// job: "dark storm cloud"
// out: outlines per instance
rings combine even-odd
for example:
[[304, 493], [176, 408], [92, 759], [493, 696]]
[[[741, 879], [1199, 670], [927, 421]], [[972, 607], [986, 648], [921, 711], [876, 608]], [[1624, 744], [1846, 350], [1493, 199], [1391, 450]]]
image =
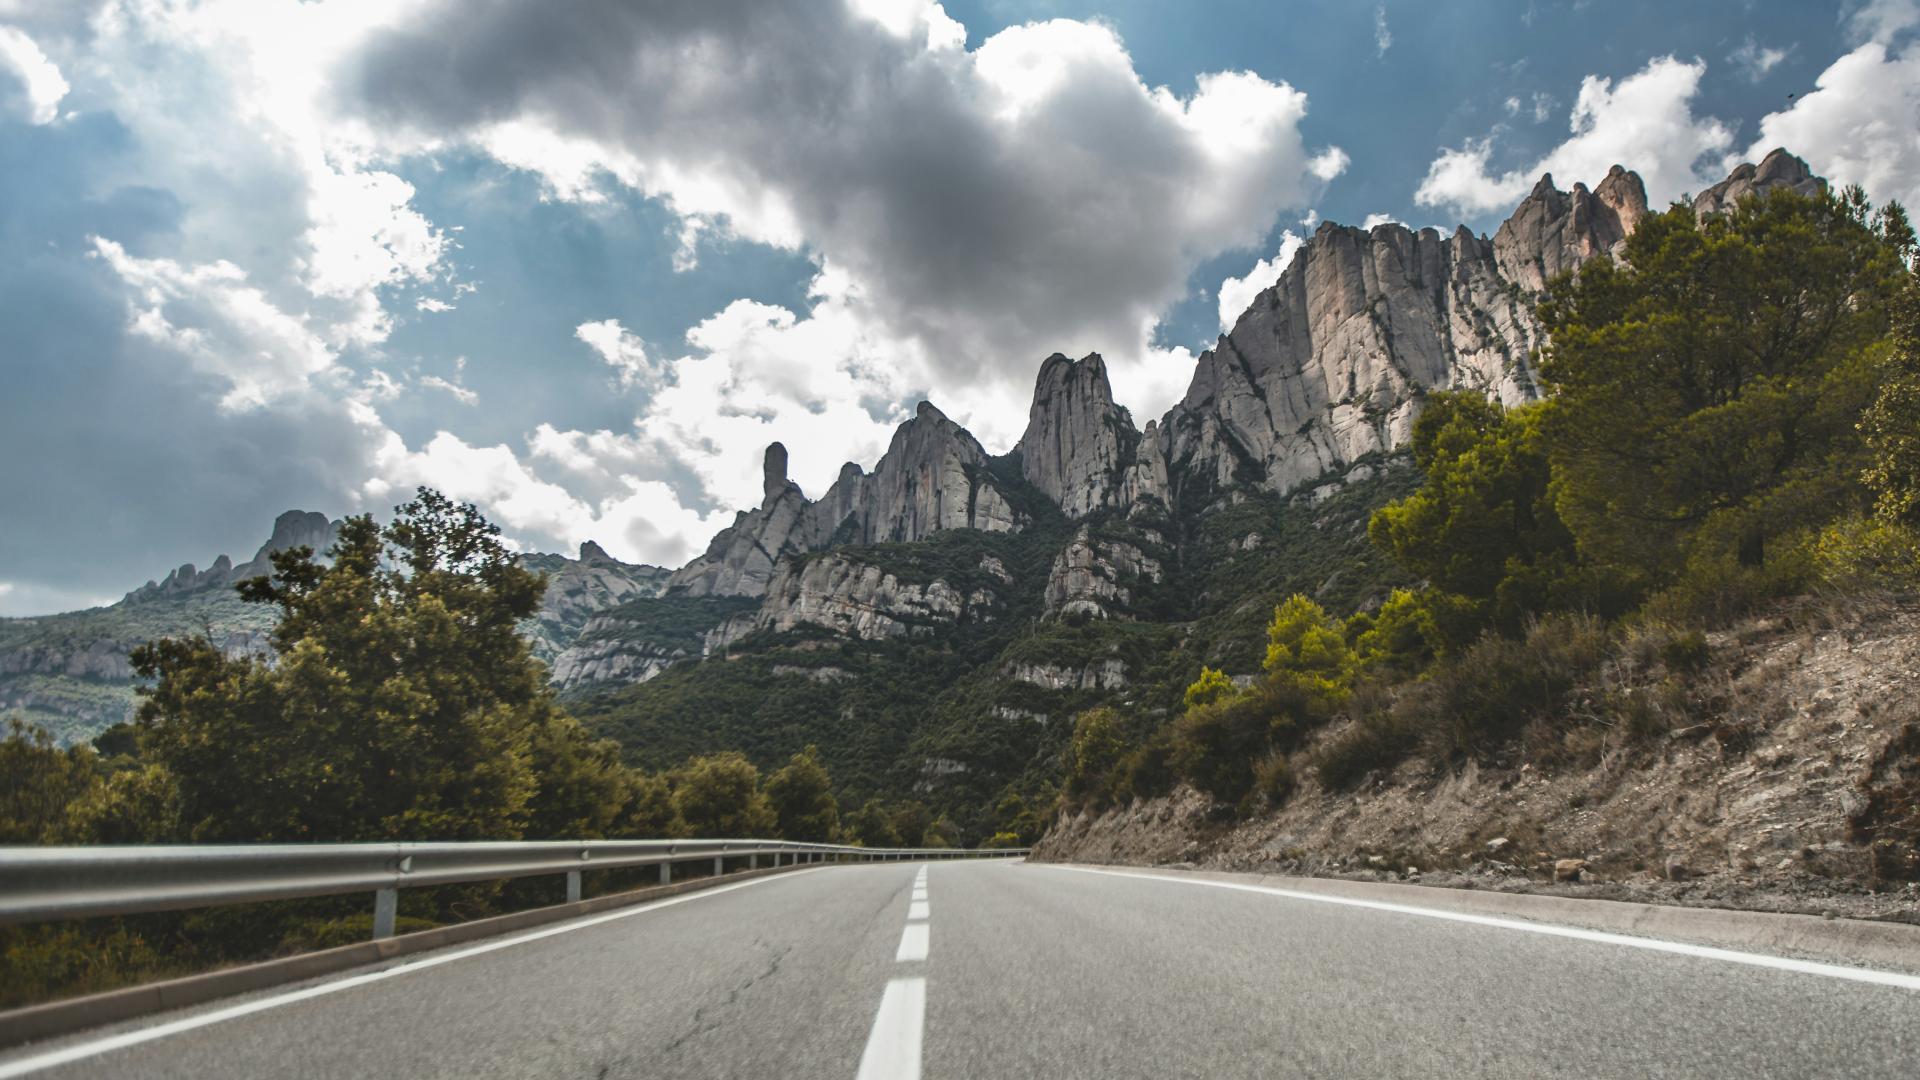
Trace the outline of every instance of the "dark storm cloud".
[[419, 139], [489, 138], [489, 125], [522, 121], [596, 143], [608, 163], [687, 213], [724, 216], [745, 237], [811, 249], [853, 275], [894, 330], [918, 335], [952, 372], [987, 364], [1022, 373], [1052, 347], [1126, 349], [1140, 344], [1141, 324], [1179, 294], [1194, 263], [1223, 248], [1259, 242], [1280, 207], [1300, 204], [1313, 185], [1297, 132], [1300, 96], [1249, 76], [1183, 93], [1216, 111], [1189, 117], [1178, 101], [1142, 87], [1121, 45], [1102, 28], [1066, 23], [1018, 29], [979, 52], [932, 48], [832, 4], [584, 2], [450, 3], [431, 5], [409, 25], [376, 39], [341, 77], [345, 94], [379, 123]]

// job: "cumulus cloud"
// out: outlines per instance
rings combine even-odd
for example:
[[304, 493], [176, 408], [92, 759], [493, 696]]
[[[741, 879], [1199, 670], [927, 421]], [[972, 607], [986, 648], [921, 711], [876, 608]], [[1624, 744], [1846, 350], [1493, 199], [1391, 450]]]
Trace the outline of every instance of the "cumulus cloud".
[[436, 375], [424, 375], [418, 380], [421, 386], [446, 393], [463, 405], [474, 406], [478, 404], [479, 399], [476, 392], [458, 383]]
[[[929, 397], [996, 450], [1019, 435], [1038, 359], [1051, 351], [1106, 353], [1119, 399], [1151, 417], [1182, 393], [1193, 355], [1152, 345], [1157, 325], [1203, 260], [1260, 244], [1284, 209], [1300, 210], [1349, 164], [1344, 152], [1303, 141], [1304, 93], [1246, 72], [1211, 72], [1180, 88], [1149, 87], [1109, 25], [1063, 19], [1009, 28], [969, 50], [964, 28], [923, 0], [861, 0], [797, 7], [750, 0], [651, 6], [588, 0], [562, 19], [532, 0], [473, 7], [448, 0], [201, 0], [101, 0], [85, 23], [86, 48], [57, 53], [91, 108], [112, 112], [141, 150], [90, 178], [104, 189], [138, 184], [176, 196], [181, 213], [164, 236], [100, 235], [90, 253], [125, 293], [125, 328], [145, 364], [173, 355], [178, 386], [220, 403], [222, 423], [305, 441], [303, 490], [344, 491], [330, 513], [382, 505], [425, 483], [479, 503], [521, 542], [550, 546], [596, 538], [617, 556], [677, 564], [760, 494], [759, 449], [777, 438], [791, 447], [794, 478], [817, 495], [848, 459], [871, 465], [919, 397]], [[405, 175], [474, 149], [539, 178], [545, 199], [589, 204], [639, 192], [672, 210], [676, 266], [689, 269], [713, 242], [745, 241], [803, 254], [819, 273], [804, 304], [720, 303], [680, 341], [644, 341], [611, 317], [576, 325], [574, 336], [635, 401], [633, 425], [581, 431], [528, 416], [526, 435], [476, 434], [450, 411], [430, 439], [416, 436], [423, 410], [478, 402], [465, 382], [385, 354], [405, 320], [449, 310], [471, 286], [455, 279], [453, 230], [430, 221]], [[64, 92], [35, 98], [35, 118], [56, 119]], [[380, 413], [405, 395], [406, 437]]]
[[1856, 44], [1871, 41], [1890, 43], [1894, 37], [1920, 26], [1920, 0], [1855, 0], [1846, 18], [1848, 33]]
[[1595, 182], [1615, 163], [1638, 171], [1655, 206], [1714, 182], [1711, 172], [1734, 140], [1731, 129], [1714, 117], [1695, 117], [1692, 106], [1707, 65], [1662, 56], [1649, 62], [1644, 69], [1617, 82], [1591, 74], [1584, 79], [1570, 114], [1570, 137], [1533, 163], [1513, 170], [1494, 170], [1495, 135], [1466, 142], [1461, 148], [1445, 150], [1433, 161], [1414, 198], [1419, 205], [1445, 207], [1469, 217], [1509, 208], [1524, 196], [1543, 173], [1554, 173], [1558, 183]]
[[1222, 332], [1229, 332], [1242, 314], [1248, 309], [1260, 292], [1274, 284], [1280, 275], [1291, 263], [1294, 256], [1305, 241], [1305, 237], [1291, 230], [1283, 232], [1279, 249], [1272, 258], [1258, 261], [1246, 275], [1239, 277], [1229, 277], [1222, 281], [1217, 291], [1219, 320]]
[[29, 122], [39, 125], [49, 124], [58, 118], [58, 106], [71, 88], [58, 67], [23, 30], [0, 23], [0, 71], [10, 71], [19, 82], [25, 115]]
[[620, 388], [651, 387], [657, 384], [659, 374], [655, 364], [649, 359], [643, 342], [613, 318], [599, 321], [583, 323], [575, 328], [575, 337], [592, 348], [614, 371]]
[[[708, 538], [729, 522], [731, 514], [719, 511], [703, 514], [685, 507], [672, 487], [661, 481], [625, 475], [614, 478], [613, 488], [600, 498], [584, 497], [543, 476], [508, 445], [477, 446], [444, 429], [414, 451], [369, 407], [357, 406], [356, 417], [374, 447], [371, 475], [358, 494], [368, 503], [391, 502], [417, 486], [431, 486], [456, 499], [478, 503], [510, 534], [543, 547], [572, 547], [591, 539], [617, 557], [675, 567], [703, 549]], [[535, 437], [551, 442], [554, 434], [549, 427]], [[537, 448], [530, 457], [544, 456]]]
[[101, 183], [138, 183], [175, 191], [188, 203], [177, 258], [197, 263], [225, 261], [244, 266], [250, 279], [283, 308], [301, 308], [334, 348], [375, 346], [387, 339], [394, 323], [386, 305], [399, 288], [417, 288], [448, 279], [448, 237], [412, 206], [414, 188], [398, 176], [370, 164], [377, 148], [322, 95], [325, 71], [405, 5], [366, 0], [314, 4], [293, 0], [211, 0], [196, 4], [105, 0], [89, 23], [91, 35], [73, 70], [91, 95], [137, 135], [143, 148], [134, 175], [102, 175]]
[[1790, 46], [1784, 49], [1760, 45], [1754, 36], [1750, 35], [1728, 55], [1728, 61], [1744, 73], [1750, 82], [1759, 83], [1788, 57], [1796, 46]]
[[197, 371], [222, 378], [228, 387], [220, 403], [228, 409], [249, 409], [306, 386], [308, 378], [331, 368], [336, 354], [303, 318], [278, 309], [260, 289], [250, 284], [244, 271], [230, 262], [189, 265], [170, 259], [133, 257], [117, 242], [92, 236], [93, 251], [135, 292], [129, 315], [131, 332], [183, 354]]
[[[1150, 330], [1202, 259], [1259, 243], [1283, 208], [1301, 206], [1346, 163], [1343, 154], [1308, 149], [1299, 132], [1307, 98], [1294, 88], [1239, 71], [1202, 75], [1185, 94], [1144, 84], [1117, 34], [1105, 24], [1058, 20], [1008, 28], [971, 50], [936, 4], [829, 7], [736, 2], [644, 9], [608, 0], [562, 21], [530, 1], [453, 14], [446, 3], [434, 3], [361, 50], [342, 78], [347, 91], [393, 148], [477, 145], [501, 161], [540, 173], [552, 198], [591, 199], [602, 184], [621, 183], [667, 202], [697, 235], [723, 235], [816, 254], [859, 288], [844, 304], [878, 336], [917, 343], [946, 408], [954, 397], [1028, 389], [1037, 359], [1050, 351], [1101, 351], [1123, 366], [1181, 362], [1149, 348]], [[1172, 399], [1128, 403], [1155, 414]]]
[[1859, 184], [1876, 201], [1898, 200], [1910, 207], [1920, 203], [1920, 114], [1920, 44], [1909, 43], [1899, 49], [1877, 40], [1869, 41], [1836, 60], [1818, 76], [1814, 90], [1797, 98], [1789, 108], [1768, 115], [1760, 121], [1759, 136], [1745, 152], [1748, 160], [1757, 160], [1774, 147], [1785, 147], [1806, 159], [1814, 171], [1836, 184]]

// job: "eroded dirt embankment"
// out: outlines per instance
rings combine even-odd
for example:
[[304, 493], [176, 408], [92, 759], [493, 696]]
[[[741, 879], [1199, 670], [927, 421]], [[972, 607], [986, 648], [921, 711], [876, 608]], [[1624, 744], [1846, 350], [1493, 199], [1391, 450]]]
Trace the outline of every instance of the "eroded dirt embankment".
[[[1100, 814], [1063, 814], [1034, 852], [1037, 859], [1420, 881], [1427, 884], [1920, 922], [1920, 885], [1879, 864], [1863, 827], [1895, 805], [1911, 816], [1920, 778], [1920, 609], [1905, 604], [1760, 620], [1711, 638], [1713, 663], [1697, 677], [1709, 716], [1652, 740], [1603, 752], [1590, 767], [1540, 767], [1529, 761], [1442, 768], [1414, 760], [1347, 793], [1324, 790], [1304, 768], [1302, 784], [1283, 807], [1247, 820], [1224, 819], [1191, 788]], [[1555, 864], [1572, 858], [1586, 862], [1576, 881], [1555, 881]]]

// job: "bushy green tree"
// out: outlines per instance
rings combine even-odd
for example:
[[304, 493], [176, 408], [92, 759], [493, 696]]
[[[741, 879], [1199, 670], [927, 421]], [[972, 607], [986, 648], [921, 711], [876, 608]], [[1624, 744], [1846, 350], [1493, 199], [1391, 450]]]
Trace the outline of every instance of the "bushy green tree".
[[910, 800], [895, 805], [891, 810], [893, 829], [904, 846], [925, 846], [925, 837], [935, 822], [931, 810], [918, 800]]
[[1837, 514], [1858, 489], [1861, 453], [1856, 421], [1872, 397], [1876, 353], [1887, 330], [1889, 303], [1903, 281], [1902, 240], [1886, 214], [1874, 220], [1859, 189], [1809, 196], [1779, 189], [1701, 221], [1686, 204], [1643, 219], [1627, 242], [1623, 260], [1589, 262], [1577, 277], [1556, 283], [1540, 313], [1551, 338], [1541, 368], [1554, 393], [1545, 410], [1554, 506], [1586, 559], [1652, 590], [1683, 584], [1701, 597], [1794, 586], [1799, 541]]
[[91, 748], [81, 745], [59, 748], [48, 731], [11, 716], [5, 722], [5, 739], [0, 739], [0, 844], [54, 844], [68, 842], [67, 811], [70, 804], [95, 792], [103, 784], [97, 772], [97, 757]]
[[773, 809], [759, 786], [759, 771], [739, 752], [728, 751], [693, 759], [673, 774], [673, 806], [691, 836], [705, 838], [747, 838], [768, 836], [776, 826]]
[[[1416, 493], [1376, 511], [1368, 526], [1372, 542], [1427, 585], [1404, 600], [1400, 614], [1420, 623], [1422, 650], [1432, 655], [1465, 645], [1489, 624], [1516, 634], [1529, 613], [1553, 609], [1605, 605], [1575, 563], [1574, 539], [1555, 509], [1550, 490], [1552, 474], [1541, 406], [1508, 410], [1477, 393], [1461, 391], [1430, 394], [1415, 424], [1410, 450], [1424, 477]], [[1404, 648], [1415, 643], [1404, 636], [1411, 623], [1405, 619], [1387, 628]]]
[[833, 839], [839, 828], [838, 804], [833, 794], [830, 776], [819, 761], [817, 748], [809, 745], [768, 778], [764, 790], [774, 812], [778, 834], [789, 841], [827, 842]]
[[[1328, 698], [1316, 688], [1325, 682], [1324, 676], [1309, 673], [1306, 677], [1270, 676], [1249, 691], [1185, 710], [1173, 724], [1167, 759], [1178, 776], [1223, 804], [1238, 804], [1255, 786], [1255, 768], [1277, 744], [1288, 745], [1297, 740], [1306, 720], [1316, 719]], [[1142, 778], [1137, 773], [1129, 776], [1130, 785], [1137, 785]], [[1150, 769], [1152, 761], [1143, 757], [1139, 764]]]
[[536, 785], [528, 804], [524, 836], [529, 839], [599, 839], [616, 835], [635, 795], [635, 772], [622, 763], [619, 745], [610, 739], [594, 739], [572, 717], [558, 712], [545, 714], [529, 733], [529, 763]]
[[272, 640], [277, 662], [227, 657], [206, 638], [158, 640], [133, 651], [135, 669], [156, 682], [144, 690], [138, 718], [146, 754], [177, 782], [182, 828], [188, 838], [204, 841], [494, 839], [518, 837], [537, 807], [547, 815], [542, 827], [591, 826], [605, 815], [563, 810], [568, 794], [554, 791], [541, 803], [532, 747], [539, 742], [557, 761], [572, 734], [515, 626], [537, 610], [544, 582], [519, 564], [478, 511], [423, 488], [384, 530], [366, 515], [347, 519], [325, 565], [306, 547], [273, 554], [273, 575], [240, 583], [243, 598], [280, 608]]
[[1848, 516], [1823, 530], [1813, 550], [1817, 571], [1828, 584], [1845, 589], [1891, 588], [1905, 590], [1920, 586], [1920, 282], [1911, 277], [1893, 308], [1892, 346], [1880, 367], [1878, 393], [1857, 424], [1868, 454], [1860, 479], [1873, 499], [1871, 510]]
[[1018, 842], [1001, 846], [1019, 846], [1036, 841], [1044, 830], [1044, 825], [1029, 799], [1016, 791], [1008, 790], [995, 805], [990, 819], [997, 824], [994, 829], [995, 835], [1012, 834]]
[[625, 809], [615, 826], [614, 835], [621, 838], [654, 839], [687, 835], [686, 826], [678, 819], [674, 806], [671, 786], [666, 776], [635, 771], [629, 775], [630, 796]]
[[1068, 748], [1065, 791], [1069, 799], [1096, 805], [1104, 804], [1112, 788], [1114, 769], [1128, 748], [1120, 716], [1112, 707], [1102, 706], [1081, 713], [1076, 717]]
[[1186, 688], [1183, 697], [1184, 704], [1188, 707], [1210, 704], [1224, 696], [1228, 696], [1238, 692], [1232, 679], [1223, 672], [1203, 665], [1201, 672], [1197, 679]]
[[1277, 608], [1268, 629], [1268, 645], [1263, 666], [1271, 680], [1297, 688], [1310, 698], [1331, 705], [1340, 703], [1348, 694], [1359, 662], [1346, 640], [1341, 624], [1310, 598], [1296, 593]]
[[1424, 670], [1432, 661], [1445, 657], [1474, 638], [1484, 625], [1484, 607], [1465, 597], [1430, 587], [1417, 590], [1396, 589], [1374, 614], [1356, 614], [1346, 625], [1356, 654], [1364, 665], [1405, 675]]
[[901, 838], [897, 830], [893, 816], [878, 798], [870, 798], [846, 819], [846, 827], [853, 841], [863, 846], [873, 848], [897, 847], [901, 845]]
[[176, 840], [180, 831], [179, 791], [171, 774], [159, 765], [147, 765], [113, 771], [99, 784], [75, 798], [67, 807], [66, 833], [71, 842], [90, 844], [143, 844]]
[[1892, 350], [1881, 368], [1877, 395], [1858, 423], [1870, 456], [1861, 478], [1875, 498], [1874, 511], [1885, 522], [1920, 527], [1920, 279], [1911, 278], [1893, 308]]

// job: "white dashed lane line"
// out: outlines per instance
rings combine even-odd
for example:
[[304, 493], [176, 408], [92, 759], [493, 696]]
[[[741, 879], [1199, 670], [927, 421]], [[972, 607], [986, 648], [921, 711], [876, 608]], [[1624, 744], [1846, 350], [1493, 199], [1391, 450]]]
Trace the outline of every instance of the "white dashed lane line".
[[929, 924], [925, 922], [908, 923], [903, 932], [896, 955], [896, 963], [922, 962], [927, 959], [930, 945]]
[[[920, 1077], [927, 983], [923, 975], [893, 977], [886, 986], [859, 1067], [856, 1080], [916, 1080]], [[930, 949], [930, 907], [927, 885], [928, 866], [922, 863], [915, 875], [906, 923], [896, 954], [896, 963], [924, 963]]]

